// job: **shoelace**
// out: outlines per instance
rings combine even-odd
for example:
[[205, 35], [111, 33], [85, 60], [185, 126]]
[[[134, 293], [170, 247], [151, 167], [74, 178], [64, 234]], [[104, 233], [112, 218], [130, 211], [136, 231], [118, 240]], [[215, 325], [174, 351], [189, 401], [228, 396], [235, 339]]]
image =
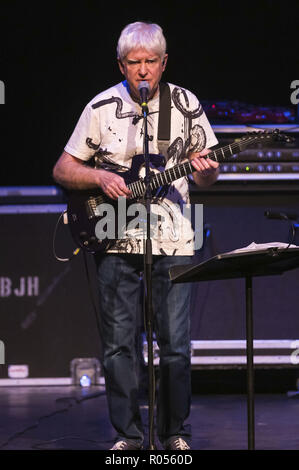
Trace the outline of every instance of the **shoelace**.
[[123, 449], [126, 445], [127, 443], [124, 441], [120, 441], [116, 443], [113, 447], [114, 450], [123, 450]]
[[177, 438], [174, 442], [175, 448], [178, 450], [186, 450], [190, 449], [190, 448], [186, 442], [181, 438]]

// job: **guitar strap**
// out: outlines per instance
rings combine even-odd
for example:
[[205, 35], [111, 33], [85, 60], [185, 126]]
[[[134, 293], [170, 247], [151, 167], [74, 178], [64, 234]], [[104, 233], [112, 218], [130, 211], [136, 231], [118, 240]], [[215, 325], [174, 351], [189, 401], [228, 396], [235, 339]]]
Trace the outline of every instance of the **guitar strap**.
[[171, 99], [170, 88], [167, 83], [160, 82], [159, 89], [159, 108], [158, 131], [158, 144], [159, 154], [164, 155], [166, 162], [168, 159], [168, 155], [167, 151], [169, 147], [170, 141], [171, 117]]

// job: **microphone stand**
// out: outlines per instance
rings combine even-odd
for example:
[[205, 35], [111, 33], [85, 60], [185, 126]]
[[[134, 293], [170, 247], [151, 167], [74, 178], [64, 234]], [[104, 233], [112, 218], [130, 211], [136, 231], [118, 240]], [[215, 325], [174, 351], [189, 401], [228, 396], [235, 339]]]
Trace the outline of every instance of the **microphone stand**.
[[145, 192], [146, 219], [146, 240], [144, 253], [145, 267], [144, 271], [145, 275], [145, 310], [146, 326], [148, 355], [148, 367], [149, 395], [148, 399], [149, 409], [148, 415], [149, 423], [149, 450], [155, 450], [154, 437], [154, 416], [155, 394], [154, 366], [153, 361], [153, 317], [152, 294], [152, 243], [150, 235], [150, 219], [151, 197], [151, 191], [150, 184], [151, 180], [150, 171], [150, 161], [148, 144], [149, 140], [148, 132], [147, 119], [148, 110], [147, 106], [142, 106], [144, 125], [144, 148], [145, 170], [145, 176], [144, 180], [146, 189]]

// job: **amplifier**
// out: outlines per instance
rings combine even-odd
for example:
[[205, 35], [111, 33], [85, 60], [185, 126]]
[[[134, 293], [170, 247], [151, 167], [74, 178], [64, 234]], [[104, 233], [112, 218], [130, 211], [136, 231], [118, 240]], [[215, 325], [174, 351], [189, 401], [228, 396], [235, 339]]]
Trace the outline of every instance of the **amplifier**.
[[[53, 253], [53, 240], [56, 224], [65, 208], [64, 204], [22, 204], [18, 205], [0, 205], [1, 240], [0, 251], [1, 264], [0, 283], [0, 300], [1, 304], [0, 327], [0, 349], [5, 350], [5, 365], [0, 366], [0, 382], [11, 377], [11, 370], [29, 380], [39, 378], [51, 383], [47, 379], [70, 378], [72, 360], [78, 358], [100, 357], [100, 343], [95, 311], [91, 298], [90, 288], [94, 296], [94, 305], [97, 305], [97, 292], [95, 282], [95, 265], [90, 255], [86, 259], [92, 285], [88, 285], [84, 259], [81, 252], [69, 262], [58, 262]], [[57, 229], [55, 245], [56, 254], [64, 258], [68, 258], [75, 248], [67, 227], [60, 223]], [[48, 188], [38, 191], [42, 196], [49, 193]]]
[[248, 158], [247, 161], [239, 161], [236, 163], [229, 163], [221, 164], [221, 171], [224, 173], [248, 173], [252, 172], [267, 173], [299, 173], [299, 161], [295, 162], [286, 161], [282, 162], [266, 161], [261, 161], [259, 162], [253, 161]]
[[254, 161], [254, 154], [249, 154], [245, 162], [240, 159], [245, 156], [242, 156], [237, 162], [228, 162], [224, 164], [220, 164], [220, 170], [219, 181], [254, 180], [299, 180], [299, 161], [273, 161], [262, 159], [259, 161]]
[[[294, 141], [290, 143], [265, 142], [254, 145], [247, 149], [226, 159], [225, 162], [220, 163], [220, 181], [243, 180], [276, 180], [299, 179], [299, 139], [298, 128], [294, 126], [285, 126], [281, 130], [288, 133], [292, 133], [292, 137], [294, 137]], [[223, 126], [214, 126], [214, 130], [219, 141], [219, 146], [229, 145], [247, 132], [252, 130], [243, 126], [230, 126], [228, 129]]]
[[36, 204], [54, 204], [65, 203], [66, 199], [63, 189], [58, 186], [2, 186], [0, 189], [0, 198], [2, 204], [29, 204], [27, 205]]

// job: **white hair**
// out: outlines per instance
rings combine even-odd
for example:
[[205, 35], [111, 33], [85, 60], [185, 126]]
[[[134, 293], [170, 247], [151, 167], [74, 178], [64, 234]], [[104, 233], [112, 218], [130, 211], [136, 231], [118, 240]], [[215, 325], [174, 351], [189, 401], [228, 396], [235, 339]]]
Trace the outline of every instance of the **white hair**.
[[117, 59], [123, 60], [132, 49], [142, 48], [153, 51], [158, 54], [163, 61], [166, 51], [166, 41], [161, 27], [154, 23], [136, 22], [127, 25], [122, 31], [117, 44]]

